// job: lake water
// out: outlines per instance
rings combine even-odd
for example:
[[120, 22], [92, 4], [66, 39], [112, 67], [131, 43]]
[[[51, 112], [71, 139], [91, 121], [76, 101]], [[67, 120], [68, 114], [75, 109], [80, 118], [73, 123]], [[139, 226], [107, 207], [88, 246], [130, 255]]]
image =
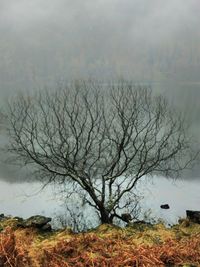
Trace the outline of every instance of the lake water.
[[[176, 223], [179, 217], [185, 217], [185, 209], [200, 210], [200, 178], [192, 181], [180, 180], [174, 182], [171, 180], [166, 179], [162, 177], [155, 177], [153, 182], [148, 181], [144, 181], [138, 186], [138, 190], [145, 196], [141, 203], [143, 210], [151, 209], [151, 217], [158, 219], [159, 218], [164, 219], [166, 223], [172, 224]], [[62, 196], [61, 198], [51, 186], [47, 187], [41, 191], [41, 184], [36, 182], [32, 183], [8, 183], [4, 181], [0, 181], [0, 213], [3, 213], [7, 215], [20, 216], [25, 218], [36, 214], [40, 214], [48, 216], [55, 216], [55, 213], [65, 213], [62, 206], [63, 202]], [[162, 210], [160, 207], [161, 204], [170, 204], [170, 210]]]

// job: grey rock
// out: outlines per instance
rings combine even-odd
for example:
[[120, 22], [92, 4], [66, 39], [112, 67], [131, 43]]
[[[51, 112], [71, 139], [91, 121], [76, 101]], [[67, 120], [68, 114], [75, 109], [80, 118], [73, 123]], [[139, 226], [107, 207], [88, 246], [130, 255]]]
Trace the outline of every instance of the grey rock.
[[200, 224], [200, 211], [186, 210], [186, 214], [188, 219], [192, 222]]
[[2, 213], [1, 215], [0, 213], [0, 221], [2, 221], [12, 218], [10, 216], [6, 216]]
[[123, 213], [125, 214], [121, 214], [121, 216], [122, 220], [128, 223], [132, 220], [132, 217], [130, 213]]
[[16, 216], [13, 218], [19, 222], [23, 222], [24, 221], [23, 218]]
[[43, 226], [41, 228], [42, 231], [48, 232], [52, 230], [52, 226], [48, 223]]
[[170, 209], [170, 206], [168, 204], [164, 204], [159, 207], [162, 209]]
[[34, 215], [36, 216], [32, 216], [25, 220], [19, 221], [18, 226], [25, 227], [25, 228], [28, 227], [35, 227], [39, 229], [40, 229], [46, 225], [51, 221], [51, 218], [39, 215]]
[[36, 216], [32, 216], [26, 220], [26, 224], [29, 228], [30, 225], [30, 227], [33, 226], [40, 228], [42, 227], [51, 221], [51, 218], [39, 215], [34, 215]]

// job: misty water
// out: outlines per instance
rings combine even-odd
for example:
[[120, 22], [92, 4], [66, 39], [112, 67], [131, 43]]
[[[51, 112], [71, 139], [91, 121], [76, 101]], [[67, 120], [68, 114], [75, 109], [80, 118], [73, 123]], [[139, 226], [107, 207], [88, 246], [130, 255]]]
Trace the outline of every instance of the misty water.
[[[164, 220], [166, 224], [175, 224], [180, 217], [185, 217], [187, 209], [195, 210], [199, 210], [200, 198], [199, 190], [200, 186], [200, 179], [196, 179], [192, 181], [182, 180], [177, 180], [175, 181], [161, 177], [154, 177], [154, 180], [145, 180], [138, 185], [138, 192], [145, 197], [141, 201], [142, 213], [148, 210], [149, 218], [157, 220], [160, 219]], [[0, 181], [0, 212], [7, 215], [18, 216], [25, 218], [33, 215], [40, 214], [47, 216], [54, 217], [57, 215], [64, 215], [66, 211], [63, 205], [64, 201], [63, 195], [59, 195], [57, 190], [50, 186], [47, 187], [41, 191], [42, 186], [39, 182], [27, 183], [9, 183], [4, 181]], [[170, 208], [169, 210], [162, 210], [160, 207], [161, 204], [169, 204]], [[87, 219], [91, 221], [94, 219], [88, 215]]]

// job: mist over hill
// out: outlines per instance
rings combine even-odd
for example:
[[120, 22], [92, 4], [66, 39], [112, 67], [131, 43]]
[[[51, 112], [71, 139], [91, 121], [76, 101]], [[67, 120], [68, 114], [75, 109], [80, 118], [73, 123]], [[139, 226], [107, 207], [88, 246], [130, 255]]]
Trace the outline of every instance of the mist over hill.
[[191, 123], [193, 133], [199, 140], [200, 124], [200, 104], [200, 81], [199, 77], [200, 69], [200, 33], [199, 29], [200, 21], [200, 5], [199, 0], [190, 0], [186, 1], [178, 0], [163, 1], [159, 0], [127, 0], [123, 1], [117, 0], [88, 0], [84, 1], [54, 0], [49, 1], [41, 0], [28, 1], [24, 0], [0, 0], [0, 103], [2, 107], [6, 98], [11, 96], [20, 90], [34, 91], [40, 88], [51, 88], [57, 86], [58, 82], [65, 82], [69, 80], [94, 78], [103, 81], [115, 80], [121, 77], [132, 80], [136, 83], [149, 84], [154, 90], [164, 93], [181, 111], [185, 113]]

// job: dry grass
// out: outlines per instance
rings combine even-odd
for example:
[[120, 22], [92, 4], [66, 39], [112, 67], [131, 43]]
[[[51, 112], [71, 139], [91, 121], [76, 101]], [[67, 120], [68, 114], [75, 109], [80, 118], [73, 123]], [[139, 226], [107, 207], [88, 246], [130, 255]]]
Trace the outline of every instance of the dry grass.
[[9, 267], [71, 267], [115, 267], [129, 266], [131, 267], [144, 266], [148, 267], [159, 266], [182, 266], [185, 264], [192, 264], [195, 266], [200, 266], [200, 225], [192, 225], [185, 227], [181, 225], [168, 229], [161, 225], [149, 226], [133, 227], [122, 229], [106, 225], [103, 225], [94, 230], [87, 233], [75, 234], [65, 231], [57, 232], [46, 235], [40, 233], [33, 229], [14, 229], [10, 227], [6, 227], [0, 234], [0, 266]]

